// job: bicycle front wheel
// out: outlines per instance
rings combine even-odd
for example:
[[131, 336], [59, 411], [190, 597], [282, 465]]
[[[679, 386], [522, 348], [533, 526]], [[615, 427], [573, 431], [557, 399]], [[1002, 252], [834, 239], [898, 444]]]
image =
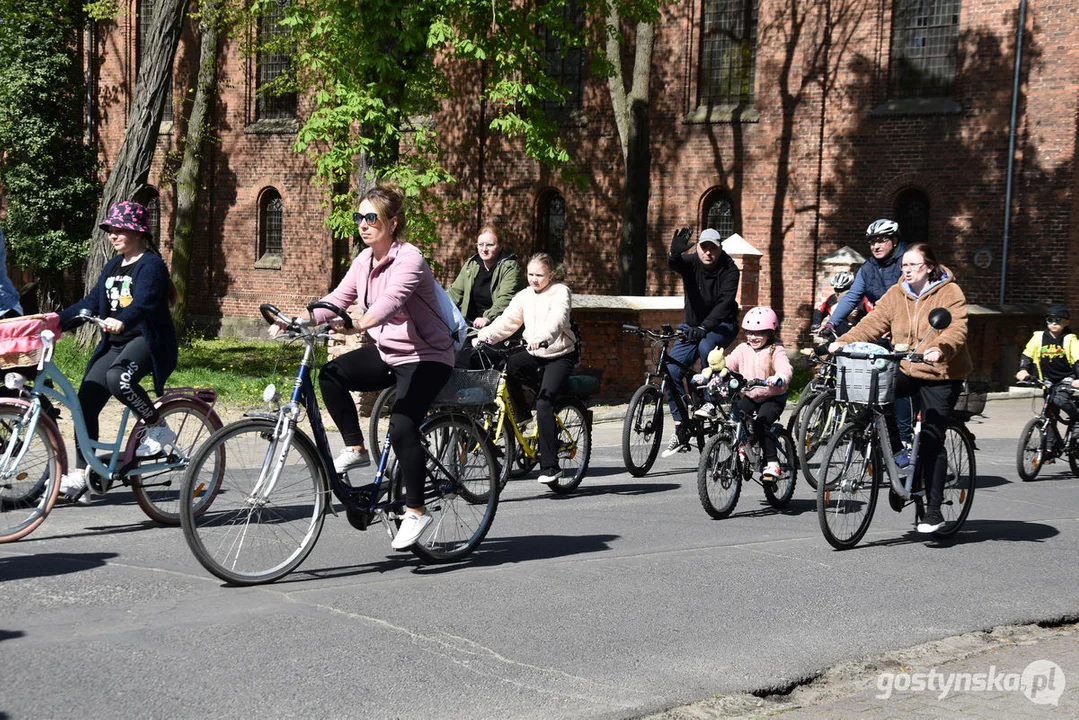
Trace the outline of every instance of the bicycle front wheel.
[[848, 423], [829, 442], [818, 476], [817, 505], [819, 524], [825, 538], [835, 549], [848, 549], [856, 546], [868, 529], [876, 504], [882, 467], [879, 451], [874, 441], [871, 429], [866, 429], [855, 423]]
[[[162, 470], [140, 475], [132, 480], [131, 489], [136, 501], [147, 516], [160, 523], [172, 526], [180, 525], [180, 495], [184, 474], [196, 449], [222, 426], [220, 419], [205, 405], [188, 399], [178, 398], [164, 403], [159, 409], [161, 417], [176, 434], [177, 438], [169, 448], [167, 456], [143, 459], [142, 465], [160, 465]], [[207, 472], [213, 472], [215, 467], [219, 470], [222, 464], [220, 456], [207, 459], [215, 465], [207, 467]], [[129, 447], [136, 446], [140, 439], [134, 432], [129, 440]]]
[[975, 490], [976, 479], [974, 447], [974, 439], [963, 425], [949, 424], [945, 432], [944, 445], [947, 461], [947, 474], [945, 480], [941, 510], [946, 524], [932, 535], [938, 538], [945, 538], [954, 535], [961, 527], [969, 515]]
[[628, 472], [635, 477], [643, 476], [648, 472], [656, 460], [662, 440], [663, 422], [663, 399], [659, 387], [651, 384], [645, 384], [637, 389], [631, 399], [624, 420], [622, 442], [623, 459]]
[[322, 466], [312, 440], [296, 429], [290, 440], [276, 435], [274, 419], [252, 418], [239, 421], [220, 429], [198, 450], [185, 475], [180, 510], [185, 539], [197, 559], [208, 571], [230, 584], [245, 585], [273, 582], [295, 569], [307, 557], [317, 541], [324, 522], [328, 492]]
[[1042, 418], [1031, 418], [1021, 432], [1017, 449], [1017, 471], [1021, 479], [1028, 482], [1034, 480], [1039, 473], [1046, 453], [1046, 438]]
[[780, 466], [781, 473], [775, 482], [766, 482], [762, 483], [766, 499], [770, 506], [777, 509], [784, 507], [790, 502], [794, 493], [798, 471], [798, 462], [794, 442], [786, 429], [777, 424], [771, 430], [775, 440], [777, 452], [777, 460]]
[[[426, 459], [424, 498], [427, 514], [432, 515], [432, 523], [410, 550], [425, 562], [442, 563], [458, 560], [473, 552], [489, 531], [498, 505], [498, 474], [495, 460], [482, 430], [467, 417], [456, 414], [444, 414], [429, 419], [421, 428], [421, 438]], [[404, 505], [405, 490], [396, 460], [388, 472], [392, 498]]]
[[797, 456], [802, 475], [811, 488], [817, 489], [817, 476], [828, 442], [845, 422], [845, 407], [837, 401], [833, 390], [816, 395], [806, 410], [796, 436]]
[[741, 474], [733, 442], [724, 435], [716, 435], [709, 439], [703, 450], [699, 461], [697, 482], [699, 499], [706, 513], [714, 519], [722, 519], [730, 515], [737, 503], [741, 489]]
[[59, 492], [60, 480], [58, 460], [60, 441], [54, 427], [48, 426], [43, 412], [32, 434], [27, 435], [23, 422], [27, 407], [21, 404], [3, 403], [0, 407], [0, 458], [10, 458], [10, 467], [0, 477], [0, 543], [12, 542], [26, 536], [39, 526], [54, 506]]
[[511, 475], [517, 452], [515, 436], [508, 417], [496, 406], [489, 406], [484, 408], [476, 422], [489, 439], [498, 469], [498, 487], [499, 491], [505, 488]]
[[373, 404], [369, 421], [368, 449], [373, 460], [380, 457], [383, 443], [388, 431], [390, 417], [397, 395], [396, 386], [391, 385], [380, 392]]
[[578, 400], [561, 401], [555, 409], [556, 428], [558, 435], [558, 457], [562, 475], [560, 479], [548, 485], [554, 492], [561, 494], [568, 493], [579, 485], [587, 471], [590, 460], [591, 444], [591, 425], [586, 408]]

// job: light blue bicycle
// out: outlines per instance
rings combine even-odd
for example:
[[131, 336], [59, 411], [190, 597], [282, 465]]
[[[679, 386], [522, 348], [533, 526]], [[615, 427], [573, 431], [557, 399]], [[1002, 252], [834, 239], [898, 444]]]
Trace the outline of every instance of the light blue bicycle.
[[[69, 409], [78, 445], [87, 464], [87, 491], [93, 494], [105, 494], [116, 482], [130, 487], [139, 506], [151, 519], [167, 525], [180, 525], [179, 495], [185, 470], [195, 449], [223, 424], [214, 409], [215, 389], [169, 388], [156, 404], [162, 417], [176, 433], [177, 439], [155, 456], [138, 458], [135, 451], [145, 430], [142, 420], [131, 423], [131, 433], [127, 434], [132, 412], [125, 406], [115, 438], [110, 441], [90, 441], [74, 384], [52, 363], [56, 332], [45, 327], [50, 323], [40, 317], [20, 318], [4, 323], [40, 323], [38, 373], [32, 387], [27, 386], [24, 375], [9, 372], [4, 383], [17, 397], [0, 398], [0, 543], [18, 540], [37, 528], [52, 509], [58, 497], [61, 476], [67, 472], [67, 451], [52, 408], [57, 405]], [[85, 311], [81, 318], [100, 327], [103, 321]]]

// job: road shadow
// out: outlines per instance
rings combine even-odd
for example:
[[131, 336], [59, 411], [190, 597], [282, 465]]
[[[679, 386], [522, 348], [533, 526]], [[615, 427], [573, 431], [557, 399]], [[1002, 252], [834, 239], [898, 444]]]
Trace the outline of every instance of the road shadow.
[[[759, 499], [760, 506], [754, 509], [733, 513], [726, 519], [739, 518], [751, 518], [778, 515], [795, 516], [816, 511], [816, 501], [807, 499], [793, 499], [785, 506], [779, 509], [771, 507], [762, 495]], [[740, 498], [741, 502], [746, 498]]]
[[142, 522], [125, 525], [93, 526], [84, 527], [85, 532], [77, 532], [37, 537], [33, 536], [20, 540], [20, 543], [27, 543], [87, 537], [97, 537], [108, 534], [122, 534], [164, 528], [165, 526], [150, 520], [143, 520]]
[[24, 556], [0, 557], [0, 581], [5, 581], [64, 575], [104, 566], [107, 560], [117, 557], [118, 553], [45, 553]]
[[668, 483], [632, 483], [597, 485], [589, 484], [587, 475], [580, 485], [575, 489], [565, 494], [553, 493], [533, 480], [536, 487], [536, 493], [528, 496], [510, 498], [500, 497], [499, 504], [529, 501], [542, 498], [554, 501], [568, 501], [577, 498], [605, 495], [632, 496], [646, 495], [674, 490], [680, 488], [680, 484]]
[[[0, 642], [6, 640], [19, 638], [25, 636], [25, 631], [20, 631], [0, 630]], [[0, 717], [4, 717], [2, 713], [0, 713]]]
[[[1069, 481], [1075, 481], [1076, 477], [1066, 465], [1056, 467], [1051, 471], [1047, 471], [1044, 466], [1037, 476], [1033, 480], [1027, 481], [1018, 480], [1013, 482], [1020, 484], [1028, 484], [1047, 483]], [[979, 487], [981, 487], [980, 478], [979, 476]]]
[[971, 543], [990, 542], [1016, 542], [1041, 543], [1061, 533], [1057, 528], [1038, 522], [1028, 522], [1016, 520], [980, 520], [976, 519], [967, 521], [955, 535], [948, 538], [936, 538], [918, 533], [912, 526], [900, 537], [882, 539], [860, 545], [865, 548], [915, 544], [922, 544], [932, 548], [944, 548]]
[[976, 489], [984, 489], [996, 487], [1013, 483], [1014, 481], [1001, 476], [992, 476], [982, 475], [978, 474], [976, 478]]

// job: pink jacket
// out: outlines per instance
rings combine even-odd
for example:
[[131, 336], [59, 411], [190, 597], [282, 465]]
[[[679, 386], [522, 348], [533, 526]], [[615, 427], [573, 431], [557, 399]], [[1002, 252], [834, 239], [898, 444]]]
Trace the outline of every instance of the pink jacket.
[[729, 369], [742, 375], [747, 379], [766, 379], [773, 375], [780, 375], [784, 381], [782, 388], [773, 386], [751, 389], [745, 394], [752, 399], [759, 400], [772, 396], [778, 396], [788, 392], [792, 376], [792, 368], [782, 342], [775, 342], [756, 351], [747, 343], [743, 342], [726, 357], [726, 365]]
[[478, 340], [497, 342], [506, 339], [524, 324], [523, 339], [529, 343], [549, 342], [547, 347], [529, 351], [533, 355], [539, 358], [553, 358], [565, 355], [574, 350], [577, 341], [570, 327], [571, 293], [565, 284], [553, 283], [538, 294], [529, 286], [516, 294], [505, 311], [488, 326], [478, 332]]
[[[390, 246], [385, 263], [372, 270], [373, 260], [371, 247], [364, 249], [355, 259], [346, 275], [335, 289], [321, 300], [346, 309], [356, 301], [363, 311], [374, 316], [380, 323], [368, 331], [378, 348], [381, 357], [388, 365], [400, 365], [426, 361], [438, 362], [452, 366], [454, 362], [454, 350], [450, 331], [438, 311], [436, 281], [425, 259], [416, 247], [407, 243], [395, 242]], [[333, 316], [328, 310], [318, 310], [314, 318], [321, 323]]]

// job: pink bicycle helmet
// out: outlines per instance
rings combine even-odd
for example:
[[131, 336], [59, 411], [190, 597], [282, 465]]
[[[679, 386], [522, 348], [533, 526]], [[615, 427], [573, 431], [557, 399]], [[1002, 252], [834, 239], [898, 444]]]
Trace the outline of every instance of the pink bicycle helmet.
[[742, 322], [742, 329], [755, 331], [774, 330], [778, 329], [778, 319], [776, 313], [770, 307], [764, 306], [751, 308], [746, 314]]

